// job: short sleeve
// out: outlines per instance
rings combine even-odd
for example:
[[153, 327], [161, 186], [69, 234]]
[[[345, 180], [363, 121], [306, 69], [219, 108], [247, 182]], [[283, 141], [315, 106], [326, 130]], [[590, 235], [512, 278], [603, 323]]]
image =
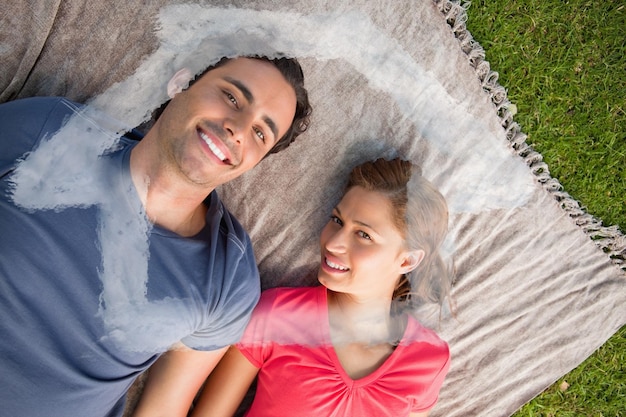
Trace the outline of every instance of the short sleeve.
[[[194, 349], [203, 350], [213, 350], [237, 343], [241, 337], [260, 296], [260, 279], [251, 242], [247, 234], [222, 206], [223, 219], [220, 232], [226, 247], [225, 253], [217, 252], [215, 256], [224, 258], [213, 262], [219, 262], [222, 266], [216, 270], [222, 270], [222, 277], [208, 277], [215, 282], [220, 282], [219, 294], [215, 298], [215, 303], [205, 320], [203, 326], [192, 334], [182, 339], [184, 344]], [[212, 290], [217, 291], [217, 287]]]
[[[237, 343], [242, 335], [259, 296], [259, 284], [254, 285], [260, 281], [256, 267], [252, 268], [245, 263], [241, 263], [236, 267], [239, 274], [248, 278], [240, 281], [239, 285], [232, 285], [223, 290], [218, 310], [211, 313], [211, 323], [183, 339], [182, 342], [189, 347], [200, 350], [214, 350]], [[231, 281], [232, 284], [237, 282]]]
[[413, 406], [411, 411], [416, 413], [419, 412], [424, 412], [433, 408], [437, 403], [440, 391], [450, 366], [450, 358], [449, 351], [446, 349], [445, 361], [441, 362], [441, 366], [438, 371], [433, 373], [431, 382], [427, 386], [420, 396], [429, 400], [422, 402], [414, 402]]
[[55, 133], [75, 110], [78, 105], [62, 98], [38, 97], [17, 100], [5, 103], [0, 105], [0, 177], [4, 177], [14, 169], [17, 162], [24, 158], [26, 154], [34, 149], [42, 139], [50, 136]]
[[245, 330], [240, 342], [236, 345], [241, 352], [255, 367], [260, 368], [271, 353], [272, 342], [267, 337], [271, 333], [268, 328], [271, 324], [271, 317], [278, 291], [277, 289], [270, 289], [262, 293], [259, 302], [253, 312], [248, 325]]
[[[413, 398], [411, 412], [424, 412], [433, 408], [437, 403], [440, 391], [450, 366], [450, 352], [448, 344], [443, 340], [432, 330], [424, 327], [415, 320], [410, 320], [413, 339], [403, 347], [406, 351], [403, 356], [413, 363], [405, 363], [405, 369], [413, 369], [411, 372], [413, 381], [412, 386], [413, 393], [408, 396]], [[412, 361], [414, 357], [419, 357], [421, 361]]]

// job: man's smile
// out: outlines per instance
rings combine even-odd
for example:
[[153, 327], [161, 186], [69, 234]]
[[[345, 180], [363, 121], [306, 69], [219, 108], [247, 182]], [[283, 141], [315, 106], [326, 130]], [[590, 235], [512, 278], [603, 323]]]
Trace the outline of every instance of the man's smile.
[[[231, 164], [230, 160], [225, 153], [216, 142], [211, 139], [208, 134], [198, 128], [198, 133], [200, 137], [207, 145], [210, 151], [222, 162], [227, 164]], [[222, 143], [222, 147], [224, 146]]]

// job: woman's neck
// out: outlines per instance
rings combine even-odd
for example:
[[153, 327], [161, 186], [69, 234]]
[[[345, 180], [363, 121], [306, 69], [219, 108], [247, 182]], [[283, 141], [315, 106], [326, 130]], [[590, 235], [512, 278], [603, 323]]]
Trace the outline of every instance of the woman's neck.
[[391, 299], [380, 298], [378, 299], [360, 300], [349, 294], [334, 292], [328, 289], [328, 307], [332, 341], [334, 345], [353, 343], [358, 343], [366, 345], [375, 345], [383, 343], [396, 343], [401, 337], [404, 330], [404, 325], [391, 316]]
[[379, 369], [393, 353], [404, 332], [406, 321], [390, 316], [391, 299], [370, 300], [366, 302], [362, 300], [356, 300], [347, 294], [337, 293], [327, 290], [331, 340], [334, 350], [341, 365], [348, 376], [354, 380], [363, 378]]

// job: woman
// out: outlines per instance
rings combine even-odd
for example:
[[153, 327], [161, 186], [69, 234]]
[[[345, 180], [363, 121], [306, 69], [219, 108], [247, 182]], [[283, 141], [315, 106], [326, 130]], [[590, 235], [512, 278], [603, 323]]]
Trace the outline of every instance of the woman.
[[358, 166], [351, 172], [344, 196], [335, 208], [320, 237], [321, 257], [318, 279], [322, 286], [306, 288], [276, 288], [264, 292], [240, 343], [230, 349], [209, 378], [192, 415], [196, 417], [232, 416], [258, 373], [256, 396], [246, 417], [264, 416], [426, 416], [435, 403], [449, 365], [449, 347], [432, 331], [422, 326], [409, 312], [416, 302], [427, 301], [443, 302], [450, 290], [451, 274], [439, 255], [439, 248], [447, 231], [448, 214], [444, 198], [419, 172], [410, 162], [395, 159], [390, 161], [381, 159]]

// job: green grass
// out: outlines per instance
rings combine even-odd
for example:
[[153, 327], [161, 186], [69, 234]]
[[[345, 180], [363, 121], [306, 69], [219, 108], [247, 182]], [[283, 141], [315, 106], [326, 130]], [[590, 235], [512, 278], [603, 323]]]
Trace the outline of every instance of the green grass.
[[[605, 225], [618, 225], [622, 232], [626, 230], [626, 0], [517, 0], [475, 0], [471, 4], [467, 26], [474, 38], [484, 47], [491, 69], [499, 73], [499, 83], [506, 88], [509, 100], [517, 106], [516, 120], [528, 137], [527, 142], [544, 157], [552, 175], [589, 213], [602, 220]], [[572, 416], [613, 417], [626, 415], [626, 325], [583, 364], [562, 378], [516, 413], [515, 417], [546, 416]]]

